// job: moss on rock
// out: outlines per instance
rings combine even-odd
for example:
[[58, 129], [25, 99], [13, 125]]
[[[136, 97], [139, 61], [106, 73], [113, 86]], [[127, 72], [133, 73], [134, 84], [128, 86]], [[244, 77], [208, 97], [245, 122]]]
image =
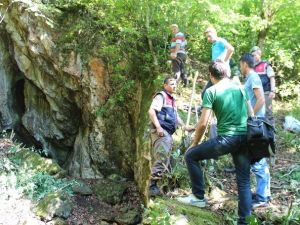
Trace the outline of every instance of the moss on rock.
[[25, 168], [24, 169], [28, 170], [32, 170], [35, 172], [45, 172], [51, 175], [57, 174], [58, 173], [62, 171], [61, 167], [55, 162], [51, 159], [44, 158], [42, 157], [37, 153], [31, 151], [27, 149], [22, 149], [22, 150], [16, 153], [14, 157], [15, 159], [20, 160], [20, 165]]
[[[162, 222], [168, 222], [168, 224], [177, 224], [171, 222], [177, 218], [182, 218], [183, 224], [196, 225], [204, 224], [208, 225], [223, 224], [222, 219], [219, 215], [212, 211], [203, 208], [201, 209], [197, 207], [185, 205], [180, 203], [175, 200], [164, 198], [158, 198], [154, 200], [156, 201], [150, 203], [150, 208], [145, 211], [144, 218], [145, 224], [152, 224], [159, 221]], [[182, 217], [184, 214], [184, 218]]]
[[110, 180], [100, 180], [94, 185], [92, 189], [99, 199], [107, 203], [114, 205], [120, 203], [123, 195], [128, 186], [127, 187], [127, 183], [123, 182], [118, 182]]
[[37, 216], [45, 220], [50, 220], [55, 216], [65, 218], [65, 219], [69, 217], [71, 213], [73, 206], [70, 199], [69, 198], [64, 192], [52, 192], [46, 196], [41, 200], [38, 203], [33, 210]]
[[72, 189], [74, 193], [82, 195], [91, 195], [93, 192], [89, 186], [82, 182], [76, 182], [73, 186], [72, 184]]

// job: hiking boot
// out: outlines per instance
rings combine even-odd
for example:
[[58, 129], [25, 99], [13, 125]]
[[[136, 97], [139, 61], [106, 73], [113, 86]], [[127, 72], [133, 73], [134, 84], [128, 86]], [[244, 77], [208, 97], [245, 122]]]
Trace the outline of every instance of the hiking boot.
[[185, 197], [182, 197], [176, 198], [176, 200], [184, 204], [198, 207], [202, 208], [206, 206], [206, 202], [205, 198], [201, 199], [198, 198], [192, 194], [189, 195]]
[[161, 195], [161, 192], [157, 185], [157, 180], [151, 180], [150, 183], [149, 192], [149, 196], [152, 197], [158, 196]]
[[252, 209], [261, 208], [268, 207], [269, 205], [269, 203], [268, 202], [260, 201], [254, 201], [252, 204]]
[[150, 185], [149, 192], [149, 196], [152, 197], [158, 196], [161, 195], [161, 192], [159, 188], [155, 185], [151, 186]]

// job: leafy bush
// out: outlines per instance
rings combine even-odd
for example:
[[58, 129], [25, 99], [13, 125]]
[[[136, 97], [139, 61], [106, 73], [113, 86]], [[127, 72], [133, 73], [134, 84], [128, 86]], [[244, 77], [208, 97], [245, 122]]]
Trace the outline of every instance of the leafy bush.
[[172, 152], [171, 161], [171, 165], [172, 165], [168, 172], [164, 175], [161, 186], [164, 188], [162, 189], [168, 190], [176, 188], [176, 187], [185, 188], [189, 187], [190, 182], [188, 173], [187, 168], [185, 164], [184, 156], [179, 150]]
[[171, 225], [170, 220], [170, 214], [167, 207], [159, 202], [155, 202], [157, 203], [153, 203], [150, 207], [145, 210], [144, 215], [145, 220], [144, 218], [143, 224], [156, 225]]
[[41, 172], [35, 173], [32, 174], [27, 171], [20, 171], [17, 175], [18, 187], [22, 189], [25, 195], [34, 200], [39, 200], [46, 196], [49, 193], [56, 191], [60, 191], [62, 190], [71, 195], [72, 195], [72, 188], [71, 188], [74, 182], [75, 181], [68, 181], [64, 179], [56, 179], [52, 176], [46, 173]]

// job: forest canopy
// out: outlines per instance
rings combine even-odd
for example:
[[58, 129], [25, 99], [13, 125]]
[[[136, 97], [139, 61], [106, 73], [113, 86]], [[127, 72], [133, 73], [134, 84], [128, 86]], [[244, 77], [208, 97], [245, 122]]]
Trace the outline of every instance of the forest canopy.
[[[69, 42], [80, 50], [84, 48], [88, 49], [92, 46], [98, 48], [98, 54], [104, 57], [108, 64], [115, 65], [113, 73], [127, 80], [139, 79], [145, 82], [152, 81], [160, 74], [171, 71], [167, 63], [171, 35], [170, 24], [176, 23], [187, 36], [188, 42], [188, 54], [192, 62], [208, 63], [210, 59], [210, 45], [204, 37], [203, 32], [207, 26], [212, 25], [217, 29], [219, 36], [226, 38], [235, 48], [233, 59], [236, 63], [242, 54], [249, 51], [252, 46], [257, 45], [263, 49], [263, 58], [269, 61], [274, 68], [277, 76], [277, 92], [281, 98], [299, 96], [300, 64], [300, 26], [299, 22], [300, 16], [300, 2], [296, 0], [242, 0], [230, 0], [226, 1], [216, 0], [182, 0], [178, 1], [166, 0], [141, 1], [131, 0], [47, 0], [46, 4], [59, 8], [63, 13], [73, 14], [74, 18], [78, 16], [86, 20], [71, 21], [70, 26], [63, 37], [64, 43]], [[139, 62], [134, 64], [125, 62]]]

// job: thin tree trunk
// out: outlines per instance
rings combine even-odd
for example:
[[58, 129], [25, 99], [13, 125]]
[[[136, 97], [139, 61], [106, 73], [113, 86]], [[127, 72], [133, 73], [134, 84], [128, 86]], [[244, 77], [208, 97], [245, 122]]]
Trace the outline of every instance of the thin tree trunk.
[[150, 51], [153, 57], [153, 62], [156, 70], [158, 70], [158, 60], [153, 47], [153, 43], [151, 38], [149, 37], [150, 31], [150, 9], [149, 5], [147, 5], [146, 16], [146, 24], [145, 24], [146, 26], [148, 43]]

